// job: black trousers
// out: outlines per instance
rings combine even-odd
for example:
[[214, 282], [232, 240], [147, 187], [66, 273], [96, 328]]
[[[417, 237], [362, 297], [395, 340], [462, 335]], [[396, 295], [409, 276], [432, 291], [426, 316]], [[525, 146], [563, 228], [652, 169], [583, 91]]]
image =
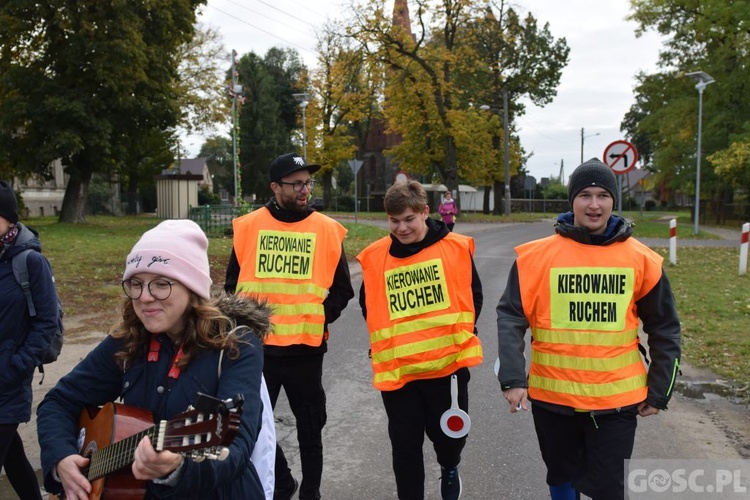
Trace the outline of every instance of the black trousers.
[[588, 412], [581, 412], [574, 415], [563, 415], [532, 404], [534, 423], [543, 459], [547, 467], [547, 485], [556, 486], [571, 481], [574, 488], [595, 500], [624, 499], [624, 472], [625, 460], [631, 458], [634, 442], [638, 412], [635, 406], [626, 408], [619, 412], [595, 415]]
[[26, 456], [23, 443], [21, 438], [17, 431], [18, 424], [0, 424], [0, 469], [4, 468], [9, 481], [19, 498], [23, 500], [30, 499], [42, 499], [39, 486], [36, 475]]
[[[466, 441], [466, 437], [456, 439], [449, 437], [441, 430], [440, 421], [442, 414], [451, 407], [450, 376], [440, 378], [411, 381], [399, 390], [381, 392], [384, 405], [388, 418], [388, 428], [392, 449], [392, 463], [396, 481], [399, 500], [424, 500], [425, 474], [423, 452], [424, 434], [432, 441], [438, 463], [445, 468], [452, 468], [459, 464]], [[467, 368], [457, 370], [459, 407], [468, 413], [468, 385], [470, 374]]]
[[[308, 356], [265, 356], [264, 361], [264, 375], [273, 407], [275, 408], [281, 388], [284, 388], [291, 410], [295, 417], [300, 456], [302, 475], [299, 498], [303, 500], [320, 498], [320, 488], [323, 466], [322, 430], [327, 420], [325, 393], [322, 384], [322, 372], [323, 354]], [[282, 448], [277, 444], [276, 450], [275, 473], [276, 491], [286, 490], [293, 481], [290, 469]]]

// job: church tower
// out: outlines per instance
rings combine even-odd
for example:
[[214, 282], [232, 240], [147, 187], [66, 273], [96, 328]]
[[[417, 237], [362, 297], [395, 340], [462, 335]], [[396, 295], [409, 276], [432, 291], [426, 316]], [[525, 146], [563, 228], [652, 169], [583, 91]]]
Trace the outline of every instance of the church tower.
[[[383, 196], [388, 187], [393, 184], [396, 174], [401, 167], [385, 154], [387, 150], [401, 143], [402, 139], [400, 135], [387, 132], [387, 123], [381, 118], [374, 118], [371, 122], [365, 142], [363, 154], [364, 164], [361, 171], [365, 181], [359, 184], [364, 192], [358, 195], [371, 197], [374, 204], [374, 210], [383, 210], [382, 203]], [[399, 26], [410, 36], [414, 38], [411, 28], [411, 24], [407, 0], [394, 0], [392, 26]]]

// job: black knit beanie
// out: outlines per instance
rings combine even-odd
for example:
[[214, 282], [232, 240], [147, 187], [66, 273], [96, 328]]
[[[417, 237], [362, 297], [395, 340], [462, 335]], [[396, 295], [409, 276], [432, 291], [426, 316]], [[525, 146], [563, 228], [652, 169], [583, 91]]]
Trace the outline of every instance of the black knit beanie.
[[579, 165], [570, 176], [568, 192], [569, 196], [569, 202], [572, 208], [573, 200], [580, 191], [587, 187], [594, 186], [600, 187], [606, 189], [611, 195], [616, 206], [617, 198], [617, 184], [616, 177], [611, 168], [602, 162], [597, 158], [592, 158]]
[[5, 181], [0, 181], [0, 215], [10, 222], [14, 224], [18, 222], [18, 208], [16, 196], [10, 184]]

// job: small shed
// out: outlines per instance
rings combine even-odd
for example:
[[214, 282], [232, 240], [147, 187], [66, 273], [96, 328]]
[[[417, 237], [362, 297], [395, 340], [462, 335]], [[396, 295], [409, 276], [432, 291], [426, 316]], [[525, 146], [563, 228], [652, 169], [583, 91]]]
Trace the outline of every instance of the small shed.
[[158, 175], [154, 177], [156, 185], [157, 205], [156, 216], [165, 219], [185, 219], [189, 217], [189, 210], [191, 206], [198, 206], [198, 186], [203, 177], [202, 175], [195, 175], [174, 173]]

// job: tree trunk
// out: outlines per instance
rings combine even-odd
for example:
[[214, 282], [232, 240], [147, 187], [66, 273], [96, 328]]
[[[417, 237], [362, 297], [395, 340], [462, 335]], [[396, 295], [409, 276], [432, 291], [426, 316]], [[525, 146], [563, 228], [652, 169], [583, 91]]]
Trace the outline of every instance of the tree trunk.
[[76, 173], [71, 173], [65, 193], [62, 206], [60, 213], [59, 222], [82, 223], [86, 223], [88, 189], [92, 174], [89, 169], [85, 169], [82, 173], [79, 169]]
[[138, 170], [134, 168], [128, 174], [127, 199], [127, 215], [134, 215], [138, 213], [138, 189], [139, 177]]
[[446, 185], [448, 189], [455, 194], [454, 199], [456, 203], [456, 207], [460, 212], [460, 195], [458, 183], [457, 168], [457, 155], [454, 138], [449, 134], [446, 138], [446, 160], [447, 172]]
[[495, 180], [493, 184], [494, 192], [494, 203], [493, 214], [499, 215], [504, 213], [503, 207], [504, 199], [504, 182], [498, 181], [500, 180]]
[[483, 214], [488, 215], [486, 214], [490, 214], [490, 195], [492, 190], [492, 186], [486, 186], [484, 187], [483, 198]]

